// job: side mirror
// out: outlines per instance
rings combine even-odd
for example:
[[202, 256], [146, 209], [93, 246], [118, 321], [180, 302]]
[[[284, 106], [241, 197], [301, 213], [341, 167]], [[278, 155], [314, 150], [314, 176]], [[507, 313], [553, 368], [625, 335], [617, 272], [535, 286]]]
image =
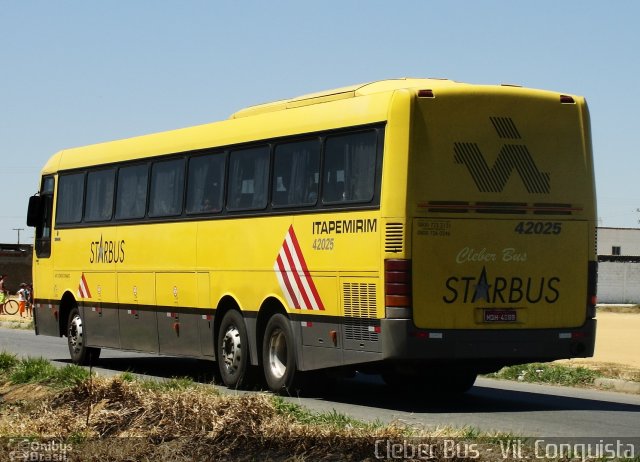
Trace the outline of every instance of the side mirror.
[[35, 196], [30, 197], [29, 202], [27, 216], [27, 226], [35, 227], [42, 223], [43, 200], [42, 196], [35, 195]]

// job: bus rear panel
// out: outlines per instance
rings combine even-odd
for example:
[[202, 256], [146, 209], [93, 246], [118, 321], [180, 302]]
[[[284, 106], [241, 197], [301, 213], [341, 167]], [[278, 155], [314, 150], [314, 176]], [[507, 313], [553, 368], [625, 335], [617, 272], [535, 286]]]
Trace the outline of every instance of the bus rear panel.
[[556, 93], [508, 87], [477, 87], [466, 90], [418, 91], [413, 112], [407, 206], [410, 231], [411, 309], [407, 319], [387, 319], [383, 326], [387, 358], [467, 362], [478, 370], [493, 370], [509, 364], [593, 355], [595, 335], [595, 205], [588, 111], [584, 99]]

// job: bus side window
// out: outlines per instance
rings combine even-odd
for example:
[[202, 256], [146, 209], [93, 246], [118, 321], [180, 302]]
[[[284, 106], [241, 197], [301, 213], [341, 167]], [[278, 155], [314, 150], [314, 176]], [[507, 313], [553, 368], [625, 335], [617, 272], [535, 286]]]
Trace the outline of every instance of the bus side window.
[[152, 217], [175, 216], [182, 214], [182, 207], [184, 188], [184, 159], [174, 159], [172, 160], [160, 161], [153, 163], [151, 171], [151, 183], [148, 215]]
[[270, 149], [267, 145], [248, 149], [232, 151], [230, 155], [230, 160], [227, 209], [232, 211], [249, 210], [261, 210], [267, 208], [268, 190]]
[[101, 221], [107, 221], [111, 219], [113, 214], [113, 201], [115, 178], [115, 169], [89, 172], [87, 176], [87, 191], [84, 216], [86, 222]]
[[354, 202], [369, 202], [373, 199], [375, 182], [376, 166], [376, 133], [372, 131], [327, 137], [325, 145], [325, 158], [323, 192], [323, 203]]
[[222, 210], [223, 200], [226, 155], [222, 153], [207, 155], [190, 158], [189, 164], [187, 188], [186, 214], [210, 213], [217, 213]]
[[272, 187], [272, 203], [274, 207], [301, 206], [314, 206], [317, 201], [318, 183], [320, 159], [320, 140], [309, 140], [307, 141], [279, 144], [275, 149], [274, 164], [274, 179]]
[[120, 168], [118, 177], [116, 199], [116, 219], [130, 219], [143, 218], [145, 214], [146, 200], [147, 194], [148, 169], [147, 164], [124, 167]]
[[56, 224], [64, 224], [79, 223], [82, 218], [84, 190], [84, 183], [85, 173], [63, 174], [59, 178], [56, 219]]

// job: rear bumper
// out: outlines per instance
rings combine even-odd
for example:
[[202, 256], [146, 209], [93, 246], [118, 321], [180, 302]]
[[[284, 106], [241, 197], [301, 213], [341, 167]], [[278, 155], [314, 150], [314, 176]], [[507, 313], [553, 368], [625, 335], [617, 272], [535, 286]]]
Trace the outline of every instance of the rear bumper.
[[589, 357], [593, 355], [595, 341], [596, 319], [589, 319], [580, 328], [560, 329], [484, 330], [455, 330], [421, 329], [415, 327], [412, 320], [382, 319], [381, 324], [381, 335], [383, 360], [426, 360], [449, 361], [485, 360], [507, 364], [537, 361], [546, 361], [579, 357]]

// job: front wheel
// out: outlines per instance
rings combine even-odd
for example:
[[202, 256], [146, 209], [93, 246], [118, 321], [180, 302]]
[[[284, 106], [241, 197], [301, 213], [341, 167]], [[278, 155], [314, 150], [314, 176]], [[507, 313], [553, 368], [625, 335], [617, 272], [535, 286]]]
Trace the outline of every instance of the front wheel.
[[81, 365], [88, 365], [93, 364], [98, 360], [100, 353], [100, 349], [98, 348], [86, 346], [84, 338], [83, 321], [77, 307], [71, 310], [68, 321], [67, 328], [67, 340], [71, 359], [74, 364]]
[[265, 379], [270, 390], [277, 393], [288, 393], [293, 386], [296, 375], [296, 368], [295, 347], [293, 334], [288, 320], [283, 314], [276, 314], [270, 318], [266, 326], [262, 351], [262, 361]]
[[19, 303], [15, 300], [8, 300], [4, 305], [4, 312], [8, 315], [13, 315], [17, 313], [19, 308]]

